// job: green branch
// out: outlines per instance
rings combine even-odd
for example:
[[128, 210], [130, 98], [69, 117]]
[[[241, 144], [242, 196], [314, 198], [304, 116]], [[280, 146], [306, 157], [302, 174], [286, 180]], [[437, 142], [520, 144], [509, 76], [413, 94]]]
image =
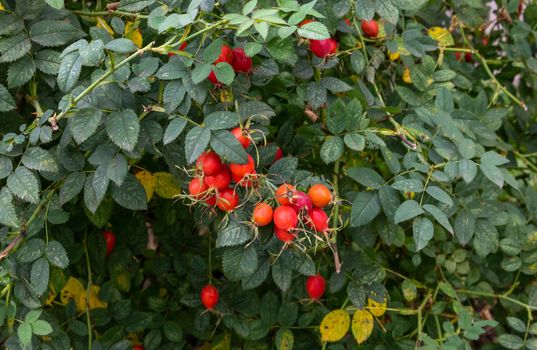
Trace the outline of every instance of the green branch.
[[90, 11], [76, 10], [72, 10], [71, 12], [78, 15], [83, 16], [95, 17], [108, 16], [121, 16], [138, 18], [142, 19], [146, 19], [150, 16], [147, 15], [143, 15], [138, 13], [133, 13], [122, 11], [117, 10], [109, 11]]

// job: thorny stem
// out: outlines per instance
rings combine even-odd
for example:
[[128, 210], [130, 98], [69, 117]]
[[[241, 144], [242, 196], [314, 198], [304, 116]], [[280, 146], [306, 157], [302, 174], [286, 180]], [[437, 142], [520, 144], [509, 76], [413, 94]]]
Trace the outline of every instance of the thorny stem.
[[78, 15], [85, 16], [93, 17], [108, 16], [122, 16], [138, 18], [142, 19], [146, 19], [150, 16], [147, 15], [143, 15], [138, 13], [133, 13], [122, 11], [117, 10], [109, 11], [90, 11], [76, 10], [72, 10], [71, 12]]

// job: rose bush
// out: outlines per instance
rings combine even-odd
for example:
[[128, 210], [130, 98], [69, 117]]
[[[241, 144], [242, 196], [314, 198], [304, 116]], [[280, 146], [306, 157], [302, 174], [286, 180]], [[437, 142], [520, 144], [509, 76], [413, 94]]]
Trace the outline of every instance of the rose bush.
[[536, 43], [537, 5], [528, 1], [422, 0], [292, 1], [137, 0], [65, 2], [61, 0], [1, 0], [0, 19], [0, 342], [6, 349], [336, 349], [359, 348], [392, 349], [537, 349], [537, 286], [534, 279], [537, 271], [537, 152], [534, 91], [537, 75]]

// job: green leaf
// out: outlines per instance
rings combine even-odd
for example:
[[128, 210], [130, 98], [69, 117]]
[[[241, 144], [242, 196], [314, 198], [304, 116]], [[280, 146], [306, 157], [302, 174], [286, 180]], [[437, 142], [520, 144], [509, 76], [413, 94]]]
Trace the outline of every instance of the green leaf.
[[344, 149], [344, 144], [343, 140], [339, 137], [335, 136], [327, 136], [326, 140], [321, 147], [320, 154], [322, 160], [327, 164], [331, 163], [339, 159], [343, 155]]
[[21, 86], [25, 84], [30, 81], [35, 73], [36, 69], [36, 65], [33, 59], [29, 56], [24, 56], [24, 57], [9, 65], [8, 70], [7, 83], [8, 81], [8, 88], [13, 88]]
[[280, 257], [280, 258], [275, 261], [272, 266], [272, 276], [275, 283], [283, 292], [287, 291], [290, 287], [292, 281], [293, 273], [292, 269], [289, 268], [288, 262], [288, 255], [285, 250]]
[[369, 20], [373, 19], [375, 12], [375, 0], [361, 0], [355, 2], [356, 10], [359, 19], [366, 20], [370, 21]]
[[183, 62], [177, 58], [172, 57], [171, 59], [158, 70], [155, 76], [162, 80], [173, 80], [182, 78], [187, 75], [186, 72], [186, 68]]
[[235, 163], [244, 164], [248, 161], [247, 154], [242, 146], [235, 136], [230, 132], [226, 130], [221, 130], [219, 131], [213, 131], [212, 136], [210, 140], [211, 146], [217, 154], [221, 156], [224, 159], [231, 163]]
[[49, 281], [49, 273], [50, 269], [48, 261], [44, 258], [40, 258], [34, 262], [31, 269], [30, 278], [32, 288], [37, 296], [42, 296], [47, 289]]
[[349, 298], [349, 299], [354, 306], [359, 309], [363, 309], [363, 308], [367, 301], [367, 297], [366, 292], [363, 286], [357, 281], [351, 281], [348, 285], [347, 290], [347, 294]]
[[365, 146], [365, 140], [364, 136], [363, 136], [357, 132], [353, 132], [349, 133], [344, 136], [344, 141], [348, 148], [349, 148], [355, 151], [363, 151], [363, 150]]
[[262, 49], [263, 47], [264, 46], [260, 44], [255, 42], [249, 42], [245, 44], [244, 49], [245, 53], [248, 57], [252, 57], [259, 53]]
[[7, 157], [1, 156], [0, 157], [0, 179], [3, 179], [9, 176], [13, 170], [13, 165], [11, 159]]
[[307, 254], [298, 250], [292, 250], [290, 255], [291, 259], [291, 266], [295, 270], [303, 275], [310, 276], [315, 275], [316, 271], [315, 264], [310, 256]]
[[192, 72], [191, 76], [194, 83], [194, 84], [198, 84], [206, 79], [212, 70], [212, 66], [211, 64], [203, 63], [198, 63]]
[[355, 50], [353, 52], [350, 57], [350, 61], [352, 69], [358, 74], [362, 74], [367, 64], [367, 62], [362, 52]]
[[17, 334], [20, 341], [23, 346], [27, 346], [30, 345], [32, 336], [32, 329], [31, 324], [27, 323], [21, 323], [17, 330]]
[[374, 170], [369, 168], [363, 167], [353, 167], [348, 169], [347, 173], [349, 177], [366, 187], [377, 189], [381, 187], [385, 180]]
[[114, 112], [109, 115], [106, 121], [106, 131], [111, 140], [120, 148], [127, 151], [133, 151], [138, 141], [140, 126], [139, 119], [135, 112], [129, 109], [127, 109], [120, 112]]
[[186, 93], [186, 90], [183, 85], [180, 81], [170, 81], [166, 86], [163, 93], [163, 99], [166, 111], [171, 114], [182, 102]]
[[252, 244], [246, 248], [242, 247], [233, 248], [229, 248], [224, 251], [222, 258], [222, 264], [224, 273], [229, 280], [233, 281], [237, 281], [247, 277], [256, 271], [258, 262], [256, 251]]
[[397, 224], [407, 220], [409, 220], [419, 215], [423, 214], [423, 210], [419, 204], [419, 203], [413, 200], [407, 200], [401, 204], [395, 213], [394, 218], [394, 223]]
[[33, 333], [36, 335], [40, 336], [44, 336], [49, 334], [53, 332], [53, 330], [51, 326], [47, 321], [43, 320], [37, 320], [31, 324]]
[[434, 186], [428, 186], [426, 190], [427, 194], [428, 194], [432, 197], [440, 202], [449, 206], [453, 206], [454, 204], [452, 199], [449, 194], [448, 195], [445, 191], [438, 187]]
[[434, 228], [432, 222], [428, 219], [424, 217], [417, 217], [413, 222], [413, 235], [416, 246], [416, 250], [418, 251], [426, 247], [427, 243], [433, 238]]
[[242, 244], [248, 241], [252, 236], [251, 228], [246, 225], [234, 222], [232, 222], [224, 228], [218, 232], [216, 243], [216, 248], [237, 246]]
[[231, 85], [235, 77], [235, 73], [232, 67], [229, 63], [225, 62], [221, 62], [215, 65], [213, 70], [218, 81], [226, 85]]
[[418, 193], [423, 191], [423, 185], [422, 181], [415, 179], [402, 179], [395, 181], [392, 185], [392, 187], [397, 190], [405, 192], [413, 192]]
[[64, 7], [64, 0], [45, 0], [48, 5], [56, 9], [63, 9]]
[[461, 211], [456, 218], [454, 226], [455, 234], [458, 240], [463, 246], [467, 244], [472, 238], [474, 234], [476, 226], [476, 218], [473, 214], [468, 211]]
[[185, 140], [185, 152], [187, 163], [190, 164], [194, 162], [203, 152], [207, 147], [211, 138], [211, 133], [210, 129], [202, 127], [196, 126], [187, 133]]
[[46, 74], [53, 75], [57, 75], [59, 71], [61, 60], [59, 52], [49, 49], [45, 49], [37, 52], [35, 56], [35, 62], [37, 69]]
[[514, 331], [518, 332], [523, 333], [526, 331], [526, 327], [525, 322], [520, 319], [516, 317], [507, 317], [506, 319], [509, 325]]
[[0, 38], [0, 53], [2, 54], [0, 57], [0, 63], [9, 63], [15, 61], [29, 53], [31, 49], [31, 42], [29, 38], [25, 32], [21, 32], [13, 36]]
[[11, 193], [8, 188], [5, 187], [0, 190], [0, 206], [3, 210], [0, 210], [0, 224], [5, 225], [11, 227], [18, 227], [20, 223], [18, 216], [13, 205], [13, 198]]
[[291, 330], [284, 328], [280, 328], [276, 334], [275, 342], [276, 348], [278, 350], [292, 350], [294, 346], [294, 336]]
[[394, 5], [398, 7], [400, 10], [416, 11], [418, 10], [426, 4], [428, 0], [392, 0]]
[[68, 125], [72, 135], [74, 139], [78, 144], [82, 144], [84, 142], [95, 133], [100, 124], [102, 115], [102, 111], [100, 109], [92, 108], [84, 108], [76, 111], [68, 120]]
[[499, 234], [496, 228], [489, 220], [485, 219], [478, 219], [476, 222], [475, 235], [473, 241], [473, 245], [476, 252], [480, 257], [485, 257], [492, 253], [497, 252], [499, 245]]
[[128, 172], [128, 165], [127, 160], [122, 154], [118, 153], [107, 165], [106, 170], [107, 177], [114, 182], [117, 186], [121, 186]]
[[174, 342], [180, 342], [183, 338], [183, 332], [179, 324], [173, 321], [166, 321], [164, 324], [163, 328], [163, 332], [165, 336], [169, 341]]
[[151, 5], [156, 1], [154, 0], [121, 0], [119, 4], [119, 9], [123, 11], [132, 12], [138, 12]]
[[395, 190], [389, 186], [385, 185], [379, 189], [379, 197], [380, 203], [384, 212], [390, 221], [393, 222], [394, 220], [395, 214], [400, 205], [399, 193]]
[[39, 192], [40, 186], [37, 178], [34, 173], [28, 170], [25, 166], [20, 166], [7, 178], [7, 185], [8, 187], [14, 195], [24, 201], [29, 202], [36, 204], [39, 202]]
[[62, 59], [58, 72], [57, 80], [58, 86], [62, 92], [67, 92], [71, 90], [75, 85], [79, 78], [82, 66], [82, 59], [80, 54], [76, 51], [66, 54]]
[[6, 112], [12, 110], [16, 107], [15, 102], [13, 98], [9, 93], [7, 89], [1, 84], [0, 85], [0, 112]]
[[121, 186], [119, 187], [113, 184], [111, 194], [114, 201], [123, 207], [132, 210], [147, 210], [147, 199], [146, 194], [144, 189], [138, 180], [132, 174], [128, 173]]
[[461, 159], [458, 164], [459, 172], [463, 179], [466, 183], [470, 183], [474, 179], [477, 174], [477, 166], [475, 162], [471, 160], [467, 159]]
[[326, 39], [330, 38], [330, 34], [328, 30], [325, 25], [318, 21], [313, 21], [302, 26], [297, 29], [297, 33], [302, 37], [308, 39], [319, 40]]
[[64, 20], [45, 20], [33, 24], [30, 30], [30, 36], [31, 40], [45, 47], [61, 46], [81, 38], [85, 36], [85, 33]]
[[397, 24], [399, 13], [397, 8], [393, 5], [392, 0], [375, 0], [376, 8], [376, 10], [381, 17], [385, 19], [389, 22], [393, 24]]
[[267, 256], [262, 256], [262, 257], [255, 272], [250, 275], [242, 280], [241, 287], [245, 290], [257, 288], [259, 286], [266, 280], [270, 271], [270, 260]]
[[42, 310], [40, 309], [33, 309], [35, 310], [31, 310], [25, 315], [24, 320], [24, 322], [31, 323], [32, 323], [38, 320], [40, 317], [42, 313]]
[[106, 44], [105, 47], [106, 49], [122, 54], [126, 54], [137, 50], [137, 48], [135, 44], [130, 40], [126, 38], [119, 38], [111, 41]]
[[500, 188], [502, 188], [504, 183], [504, 179], [503, 174], [499, 168], [490, 163], [484, 163], [482, 162], [480, 166], [481, 171], [485, 176], [487, 178], [492, 182], [498, 186]]
[[437, 222], [443, 226], [446, 230], [452, 234], [454, 233], [453, 227], [451, 225], [446, 214], [437, 207], [433, 205], [427, 204], [426, 204], [422, 207], [433, 216]]
[[358, 226], [364, 226], [370, 222], [380, 213], [381, 209], [379, 200], [377, 192], [359, 192], [354, 201], [352, 206], [351, 217], [351, 226], [355, 227]]
[[25, 28], [23, 20], [20, 16], [14, 13], [10, 13], [7, 11], [2, 11], [0, 14], [0, 36], [5, 36], [18, 33], [22, 31]]
[[239, 117], [236, 112], [224, 111], [218, 111], [211, 113], [204, 118], [204, 122], [207, 127], [212, 130], [230, 129], [238, 125], [239, 121]]
[[63, 246], [57, 241], [50, 241], [47, 245], [45, 249], [45, 253], [46, 257], [51, 264], [57, 267], [64, 269], [68, 266], [69, 262], [69, 257], [68, 259], [67, 253]]
[[290, 181], [294, 176], [297, 170], [298, 166], [298, 159], [294, 157], [284, 157], [272, 164], [268, 171], [269, 177], [274, 184], [281, 184], [285, 182]]
[[504, 333], [497, 338], [498, 343], [502, 346], [507, 349], [515, 350], [522, 349], [524, 345], [522, 338], [516, 335], [512, 334]]
[[308, 85], [307, 94], [307, 100], [311, 107], [314, 110], [319, 108], [326, 103], [327, 97], [327, 93], [325, 88], [319, 84], [315, 83], [316, 82], [312, 82]]
[[27, 149], [23, 155], [21, 160], [24, 165], [28, 168], [34, 170], [50, 172], [57, 172], [59, 168], [57, 163], [53, 156], [50, 153], [50, 152], [39, 147], [32, 147]]
[[207, 62], [214, 62], [219, 56], [222, 50], [222, 45], [223, 47], [224, 43], [219, 37], [218, 39], [214, 40], [207, 46], [203, 52], [203, 60]]
[[45, 250], [45, 242], [41, 239], [29, 239], [17, 252], [17, 259], [22, 263], [30, 263], [38, 259], [44, 254]]
[[179, 118], [175, 118], [171, 120], [166, 129], [163, 138], [163, 144], [166, 145], [174, 141], [181, 134], [185, 127], [187, 123], [188, 122], [184, 119]]

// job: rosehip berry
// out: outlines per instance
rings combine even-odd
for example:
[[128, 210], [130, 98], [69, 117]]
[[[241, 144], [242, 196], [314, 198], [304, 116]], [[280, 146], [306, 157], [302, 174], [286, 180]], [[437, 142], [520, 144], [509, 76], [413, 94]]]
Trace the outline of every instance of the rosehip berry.
[[242, 176], [238, 176], [232, 173], [232, 177], [233, 181], [243, 187], [249, 187], [253, 185], [254, 183], [252, 179], [250, 179], [246, 180], [245, 177], [247, 176], [251, 176], [257, 174], [255, 169], [254, 169], [246, 175], [241, 177]]
[[278, 207], [274, 210], [273, 219], [275, 225], [279, 228], [284, 230], [288, 230], [292, 229], [296, 227], [298, 223], [298, 218], [297, 214], [294, 209], [290, 206], [286, 205], [283, 205]]
[[299, 23], [298, 26], [299, 27], [305, 26], [304, 25], [315, 21], [312, 19], [305, 19]]
[[244, 49], [239, 47], [233, 49], [233, 59], [232, 66], [235, 72], [239, 72], [248, 73], [251, 71], [252, 67], [252, 59], [246, 55]]
[[265, 226], [271, 223], [273, 218], [273, 209], [269, 204], [262, 202], [256, 205], [253, 212], [253, 215], [252, 219], [255, 224], [260, 227]]
[[222, 165], [222, 162], [219, 156], [213, 151], [208, 151], [201, 154], [198, 158], [196, 162], [197, 168], [201, 169], [205, 176], [211, 176], [216, 174], [219, 172]]
[[206, 198], [205, 203], [210, 206], [215, 206], [216, 204], [217, 198], [216, 200], [216, 195], [212, 195], [207, 199]]
[[108, 256], [113, 250], [115, 246], [116, 242], [116, 238], [114, 233], [110, 231], [103, 231], [102, 234], [106, 242], [106, 255]]
[[349, 18], [344, 18], [344, 22], [349, 26], [351, 26], [351, 22]]
[[238, 178], [242, 179], [245, 176], [251, 173], [255, 170], [255, 164], [253, 159], [252, 156], [248, 155], [248, 160], [246, 164], [241, 164], [233, 163], [229, 165], [230, 170], [232, 174]]
[[237, 193], [231, 188], [226, 188], [218, 193], [217, 198], [217, 205], [222, 211], [229, 212], [233, 211], [237, 206], [239, 202], [239, 197]]
[[[212, 63], [215, 65], [221, 62], [225, 62], [231, 65], [233, 61], [233, 52], [231, 48], [227, 45], [223, 44], [221, 50], [220, 54], [216, 60]], [[217, 85], [221, 84], [220, 83], [216, 77], [214, 71], [211, 71], [208, 77], [208, 78], [213, 84]]]
[[199, 199], [204, 197], [208, 189], [208, 187], [204, 180], [200, 178], [193, 178], [190, 182], [188, 187], [189, 189], [189, 194], [195, 199]]
[[294, 210], [298, 213], [300, 213], [300, 211], [308, 211], [312, 209], [313, 208], [313, 204], [310, 197], [305, 193], [301, 191], [296, 191], [294, 195], [290, 200], [290, 202]]
[[243, 147], [244, 149], [248, 148], [251, 142], [248, 131], [246, 129], [242, 129], [239, 127], [232, 129], [231, 132]]
[[281, 241], [285, 243], [289, 243], [292, 242], [295, 237], [294, 234], [287, 230], [284, 230], [277, 227], [274, 227], [274, 232], [277, 238]]
[[145, 350], [143, 346], [139, 344], [135, 344], [137, 345], [134, 345], [132, 349], [135, 350]]
[[378, 36], [379, 30], [378, 24], [376, 20], [373, 19], [369, 21], [363, 20], [362, 20], [361, 24], [361, 28], [364, 34], [370, 38], [374, 38]]
[[328, 220], [329, 220], [328, 216], [324, 210], [320, 208], [313, 208], [308, 212], [309, 220], [308, 224], [318, 232], [324, 233], [328, 228]]
[[202, 303], [206, 309], [211, 310], [217, 305], [219, 298], [219, 293], [217, 289], [217, 288], [210, 284], [206, 284], [202, 289], [200, 294], [200, 298]]
[[219, 172], [214, 175], [205, 177], [204, 180], [206, 184], [209, 188], [215, 188], [218, 190], [222, 190], [228, 187], [231, 182], [231, 175], [228, 167], [224, 164], [222, 164]]
[[289, 184], [285, 184], [280, 185], [275, 194], [276, 199], [280, 205], [291, 205], [290, 201], [294, 196], [296, 191], [294, 186]]
[[332, 38], [316, 40], [310, 40], [310, 49], [312, 53], [316, 56], [320, 58], [325, 58], [331, 55], [334, 55], [337, 51], [338, 44], [336, 40]]
[[311, 186], [308, 192], [308, 194], [312, 201], [314, 206], [321, 208], [327, 206], [330, 202], [332, 198], [331, 192], [325, 185], [321, 184], [316, 184]]
[[326, 282], [323, 276], [319, 274], [318, 274], [314, 276], [309, 276], [306, 282], [305, 288], [307, 293], [312, 300], [318, 300], [324, 295], [326, 287]]
[[274, 160], [273, 163], [277, 161], [283, 157], [283, 152], [281, 148], [279, 147], [277, 147], [275, 154]]

